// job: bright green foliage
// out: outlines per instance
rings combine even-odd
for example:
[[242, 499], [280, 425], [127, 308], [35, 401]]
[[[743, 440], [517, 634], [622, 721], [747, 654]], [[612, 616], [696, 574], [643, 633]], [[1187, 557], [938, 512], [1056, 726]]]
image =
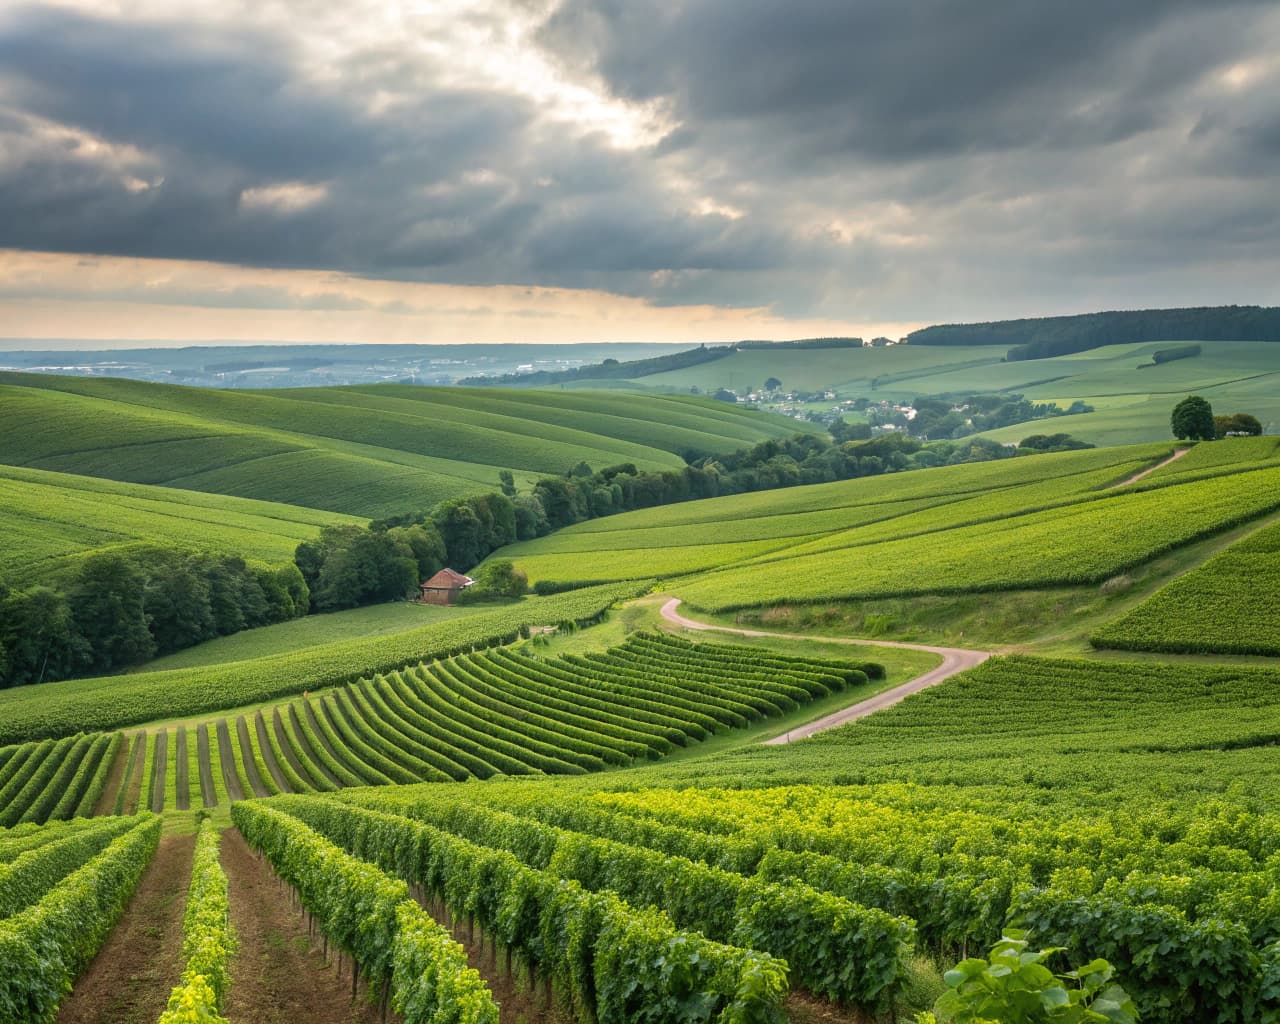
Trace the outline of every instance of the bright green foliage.
[[1032, 951], [1020, 932], [1012, 930], [993, 947], [989, 959], [973, 958], [964, 960], [944, 976], [949, 988], [934, 1007], [938, 1018], [944, 1024], [982, 1024], [985, 1020], [1006, 1024], [1137, 1024], [1137, 1009], [1121, 986], [1112, 980], [1115, 972], [1105, 960], [1098, 959], [1060, 976], [1045, 965], [1062, 950], [1054, 949]]
[[73, 981], [96, 953], [130, 899], [140, 877], [154, 855], [161, 831], [161, 820], [147, 814], [93, 858], [60, 881], [38, 901], [0, 923], [0, 1015], [0, 1022], [53, 1022], [59, 1004], [72, 987]]
[[673, 588], [694, 605], [718, 611], [785, 601], [806, 601], [955, 593], [1098, 583], [1175, 548], [1243, 523], [1280, 507], [1280, 470], [1270, 469], [1145, 490], [1104, 492], [1091, 500], [983, 524], [940, 530], [924, 540], [910, 538], [857, 545], [855, 530], [844, 548], [775, 560], [766, 569], [756, 564], [707, 574]]
[[77, 821], [72, 828], [52, 833], [48, 840], [19, 853], [11, 860], [0, 864], [0, 919], [9, 917], [37, 902], [63, 879], [98, 854], [119, 836], [136, 825], [138, 820], [127, 818], [109, 818], [98, 822]]
[[1169, 448], [1150, 446], [1034, 456], [1017, 462], [1021, 475], [1010, 475], [1004, 463], [957, 466], [857, 481], [792, 488], [761, 503], [759, 494], [711, 499], [595, 520], [501, 550], [542, 587], [577, 580], [606, 580], [653, 574], [689, 579], [669, 586], [693, 604], [718, 611], [772, 603], [895, 597], [1097, 583], [1170, 550], [1268, 512], [1280, 504], [1275, 444], [1267, 437], [1225, 452], [1222, 461], [1201, 457], [1199, 450], [1138, 482], [1121, 488], [1111, 486], [1167, 458]]
[[353, 802], [413, 818], [487, 848], [508, 851], [526, 865], [574, 881], [592, 892], [610, 892], [632, 904], [659, 906], [678, 927], [696, 931], [710, 939], [762, 950], [786, 959], [796, 982], [807, 990], [842, 1003], [875, 1006], [886, 1002], [901, 982], [914, 935], [912, 923], [795, 882], [773, 883], [642, 847], [551, 826], [477, 804], [450, 791], [396, 789], [375, 794], [350, 794]]
[[645, 588], [643, 584], [623, 584], [522, 601], [517, 604], [386, 636], [321, 645], [293, 653], [222, 665], [212, 669], [199, 668], [80, 679], [0, 691], [0, 744], [71, 733], [79, 729], [113, 729], [123, 725], [174, 716], [191, 715], [253, 703], [356, 679], [372, 671], [387, 671], [425, 657], [440, 657], [516, 638], [524, 626], [595, 620], [608, 606]]
[[[607, 1024], [636, 1021], [720, 1022], [724, 1024], [762, 1024], [778, 1021], [777, 1006], [786, 992], [786, 965], [764, 954], [714, 943], [696, 934], [678, 931], [661, 911], [636, 909], [610, 893], [589, 893], [576, 883], [524, 865], [510, 853], [485, 848], [418, 821], [336, 803], [330, 799], [290, 797], [271, 802], [279, 816], [292, 815], [355, 856], [366, 858], [416, 883], [455, 913], [469, 913], [489, 934], [564, 989], [581, 1018]], [[243, 817], [248, 804], [232, 807]]]
[[103, 734], [78, 734], [58, 741], [39, 741], [4, 749], [9, 753], [0, 764], [0, 827], [8, 827], [24, 822], [37, 824], [91, 813], [108, 775], [118, 740]]
[[523, 596], [528, 588], [528, 580], [526, 574], [515, 569], [510, 559], [491, 559], [475, 575], [473, 584], [465, 589], [459, 599], [466, 602], [508, 600]]
[[295, 818], [266, 805], [239, 803], [233, 805], [233, 819], [248, 842], [266, 856], [281, 877], [297, 891], [300, 899], [332, 941], [358, 961], [372, 987], [389, 983], [393, 1007], [411, 1024], [497, 1024], [498, 1010], [479, 975], [467, 965], [465, 951], [411, 899], [407, 885], [341, 850]]
[[[488, 778], [496, 774], [579, 774], [656, 758], [718, 730], [739, 727], [884, 675], [882, 666], [782, 657], [760, 649], [688, 642], [660, 634], [636, 634], [610, 651], [584, 659], [541, 659], [503, 648], [408, 667], [229, 721], [229, 749], [220, 752], [235, 775], [245, 776], [245, 796], [326, 791], [349, 786]], [[222, 766], [209, 759], [216, 744], [201, 753], [195, 730], [155, 733], [144, 804], [153, 810], [174, 809], [179, 795], [190, 794], [191, 806], [218, 804]], [[48, 780], [63, 778], [77, 750], [109, 745], [111, 738], [98, 734], [7, 748], [16, 788], [23, 787], [32, 808], [50, 805], [63, 791]], [[209, 760], [215, 789], [203, 794], [201, 760]], [[110, 771], [108, 759], [98, 764], [99, 777]], [[0, 785], [11, 768], [0, 765]], [[158, 744], [165, 737], [163, 762]]]
[[1125, 615], [1096, 631], [1090, 638], [1095, 647], [1169, 652], [1280, 655], [1280, 549], [1280, 525], [1271, 525], [1238, 542], [1199, 567], [1180, 576]]
[[1065, 947], [1082, 959], [1107, 958], [1147, 1021], [1188, 1024], [1274, 1020], [1280, 1009], [1276, 954], [1280, 946], [1280, 825], [1276, 796], [1280, 672], [1230, 666], [1103, 663], [1005, 656], [851, 726], [786, 747], [746, 748], [701, 760], [655, 765], [629, 777], [629, 792], [603, 792], [609, 778], [539, 787], [487, 786], [473, 797], [523, 817], [667, 851], [775, 882], [796, 881], [915, 922], [922, 946], [950, 951], [989, 947], [1009, 925], [1026, 928], [1037, 945]]
[[200, 1024], [224, 1021], [220, 1015], [229, 986], [230, 959], [235, 949], [235, 940], [230, 927], [227, 879], [219, 861], [220, 832], [207, 818], [201, 824], [197, 835], [192, 875], [187, 897], [183, 929], [183, 955], [185, 963], [181, 983], [172, 991], [167, 1009], [160, 1017], [160, 1024]]

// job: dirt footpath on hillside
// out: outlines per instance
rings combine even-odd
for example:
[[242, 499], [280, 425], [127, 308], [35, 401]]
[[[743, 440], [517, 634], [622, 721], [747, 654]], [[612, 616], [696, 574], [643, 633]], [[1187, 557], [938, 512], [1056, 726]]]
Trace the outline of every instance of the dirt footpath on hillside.
[[172, 988], [179, 982], [182, 969], [183, 911], [192, 868], [195, 836], [189, 835], [162, 838], [155, 857], [143, 875], [132, 900], [99, 953], [79, 979], [59, 1010], [58, 1024], [154, 1024], [166, 1007]]
[[377, 1008], [366, 1001], [363, 984], [356, 1000], [352, 1002], [349, 961], [339, 977], [335, 953], [327, 965], [321, 950], [321, 935], [309, 938], [302, 914], [265, 860], [258, 859], [236, 828], [223, 833], [221, 861], [228, 878], [231, 923], [240, 946], [233, 960], [225, 1016], [237, 1024], [376, 1024], [381, 1018]]

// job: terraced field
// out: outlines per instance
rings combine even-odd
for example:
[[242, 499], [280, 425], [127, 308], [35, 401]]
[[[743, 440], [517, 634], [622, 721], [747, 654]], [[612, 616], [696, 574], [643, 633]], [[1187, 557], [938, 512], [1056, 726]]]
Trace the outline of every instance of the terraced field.
[[782, 494], [733, 496], [629, 513], [583, 524], [502, 551], [535, 581], [605, 581], [655, 573], [666, 578], [668, 588], [695, 606], [714, 611], [772, 604], [1023, 589], [1098, 583], [1178, 547], [1264, 515], [1280, 506], [1280, 460], [1274, 438], [1209, 443], [1132, 484], [1115, 486], [1168, 456], [1172, 446], [1134, 446], [954, 467], [791, 489]]
[[885, 674], [880, 665], [796, 659], [732, 646], [691, 644], [665, 635], [637, 634], [620, 646], [595, 656], [542, 659], [505, 648], [428, 663], [412, 664], [332, 690], [248, 712], [167, 728], [39, 741], [0, 749], [0, 827], [93, 813], [186, 810], [279, 793], [325, 792], [348, 786], [459, 781], [503, 775], [581, 774], [655, 759], [718, 732], [744, 727]]
[[402, 385], [244, 392], [179, 387], [124, 380], [0, 373], [0, 463], [272, 501], [372, 518], [428, 508], [446, 498], [495, 489], [500, 469], [510, 470], [521, 479], [565, 472], [582, 461], [596, 469], [628, 461], [647, 470], [679, 469], [681, 451], [726, 452], [799, 431], [794, 421], [703, 399], [433, 388]]
[[104, 480], [92, 477], [0, 465], [0, 531], [6, 540], [0, 548], [0, 577], [12, 585], [50, 581], [87, 555], [143, 542], [230, 554], [274, 564], [289, 563], [299, 542], [315, 538], [324, 525], [363, 522], [353, 517], [289, 505]]

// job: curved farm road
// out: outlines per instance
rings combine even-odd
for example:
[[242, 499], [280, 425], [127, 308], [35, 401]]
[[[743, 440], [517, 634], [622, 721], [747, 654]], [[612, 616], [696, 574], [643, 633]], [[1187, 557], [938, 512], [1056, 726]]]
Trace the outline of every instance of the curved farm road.
[[1173, 454], [1157, 464], [1139, 472], [1116, 484], [1112, 485], [1109, 489], [1115, 489], [1132, 485], [1164, 467], [1187, 455], [1192, 449], [1188, 447], [1175, 450]]
[[989, 652], [883, 640], [781, 633], [715, 625], [689, 619], [679, 614], [680, 598], [672, 598], [662, 606], [661, 615], [665, 620], [691, 630], [723, 632], [737, 635], [814, 641], [864, 646], [876, 646], [917, 650], [938, 654], [943, 658], [942, 664], [921, 675], [864, 700], [764, 742], [768, 745], [780, 745], [804, 738], [856, 720], [893, 705], [907, 697], [944, 681], [952, 676], [981, 664], [991, 656]]

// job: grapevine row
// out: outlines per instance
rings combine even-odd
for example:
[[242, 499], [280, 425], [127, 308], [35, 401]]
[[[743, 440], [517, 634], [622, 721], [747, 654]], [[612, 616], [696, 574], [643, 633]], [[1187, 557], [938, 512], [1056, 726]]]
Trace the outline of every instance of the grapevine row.
[[490, 935], [568, 992], [581, 1017], [604, 1024], [635, 1020], [719, 1021], [738, 1024], [776, 1019], [776, 1009], [786, 990], [786, 965], [764, 953], [719, 944], [693, 933], [679, 931], [662, 912], [631, 907], [610, 892], [588, 892], [576, 883], [525, 865], [511, 854], [477, 845], [426, 823], [321, 799], [290, 797], [274, 805], [312, 827], [357, 857], [364, 857], [417, 884], [456, 913], [469, 913]]
[[389, 989], [391, 1005], [411, 1024], [497, 1024], [498, 1010], [479, 975], [467, 965], [465, 953], [412, 899], [407, 884], [344, 852], [296, 818], [268, 805], [236, 802], [232, 809], [233, 820], [251, 846], [263, 853], [281, 877], [296, 890], [304, 907], [314, 916], [327, 937], [356, 960], [371, 986]]
[[172, 990], [166, 1011], [160, 1016], [160, 1024], [226, 1024], [220, 1015], [229, 985], [230, 958], [236, 947], [230, 926], [227, 879], [219, 861], [220, 833], [209, 819], [201, 823], [196, 839], [192, 873], [183, 919], [183, 956], [185, 964], [180, 984]]
[[155, 854], [161, 830], [161, 819], [149, 815], [141, 817], [132, 828], [114, 840], [103, 851], [63, 879], [36, 902], [0, 922], [0, 963], [5, 964], [0, 976], [0, 1022], [53, 1022], [58, 1006], [80, 972], [95, 955], [131, 897], [141, 875]]

